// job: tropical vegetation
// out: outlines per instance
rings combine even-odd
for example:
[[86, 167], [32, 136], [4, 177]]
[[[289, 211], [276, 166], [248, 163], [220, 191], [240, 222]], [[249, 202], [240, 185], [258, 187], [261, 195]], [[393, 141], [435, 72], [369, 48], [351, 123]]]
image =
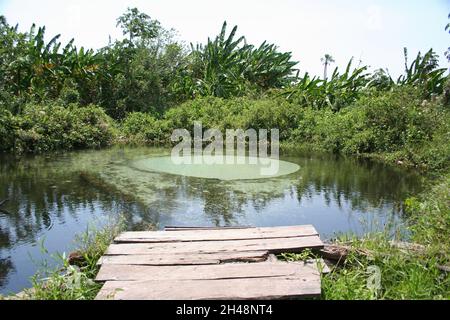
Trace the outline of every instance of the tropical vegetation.
[[[450, 263], [449, 245], [450, 233], [449, 191], [450, 137], [450, 80], [447, 69], [439, 67], [437, 53], [431, 49], [423, 53], [419, 52], [412, 61], [404, 48], [405, 72], [395, 80], [385, 68], [371, 71], [367, 65], [355, 65], [352, 57], [343, 71], [336, 67], [329, 75], [329, 68], [335, 59], [327, 53], [322, 60], [324, 67], [323, 78], [300, 72], [290, 52], [281, 52], [276, 45], [265, 42], [259, 45], [248, 44], [243, 36], [237, 36], [237, 26], [229, 30], [226, 21], [217, 36], [203, 44], [186, 46], [178, 41], [174, 30], [164, 28], [159, 21], [133, 8], [117, 19], [117, 26], [122, 29], [124, 38], [97, 50], [76, 47], [74, 40], [66, 44], [60, 43], [58, 34], [46, 42], [45, 27], [32, 26], [28, 32], [20, 32], [17, 26], [10, 26], [4, 17], [0, 17], [0, 151], [18, 154], [101, 147], [117, 143], [171, 144], [170, 135], [174, 128], [192, 129], [194, 121], [201, 121], [204, 128], [279, 128], [283, 151], [300, 148], [367, 157], [394, 164], [415, 167], [428, 175], [431, 192], [404, 200], [408, 210], [412, 240], [425, 246], [426, 250], [419, 253], [406, 253], [390, 247], [388, 235], [369, 235], [362, 239], [347, 237], [337, 240], [353, 247], [344, 266], [324, 278], [324, 298], [426, 298], [449, 299], [450, 295], [448, 274], [442, 273], [438, 267]], [[86, 247], [83, 284], [87, 291], [75, 292], [65, 286], [67, 278], [55, 273], [47, 285], [35, 281], [35, 298], [93, 298], [96, 288], [88, 281], [96, 272], [94, 258], [100, 256], [109, 238], [100, 236], [90, 244], [102, 243], [93, 251]], [[386, 280], [380, 292], [366, 291], [364, 272], [373, 261], [382, 266], [383, 276]], [[68, 273], [79, 277], [77, 268]]]

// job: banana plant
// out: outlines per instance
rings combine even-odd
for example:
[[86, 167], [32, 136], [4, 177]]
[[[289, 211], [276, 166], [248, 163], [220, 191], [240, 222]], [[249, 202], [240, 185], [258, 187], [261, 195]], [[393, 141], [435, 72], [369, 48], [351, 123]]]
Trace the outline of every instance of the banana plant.
[[189, 79], [181, 79], [182, 87], [191, 92], [192, 96], [199, 95], [211, 95], [221, 97], [226, 97], [242, 95], [249, 89], [257, 89], [261, 90], [286, 86], [293, 81], [293, 67], [298, 63], [291, 60], [291, 53], [280, 53], [274, 45], [264, 42], [257, 48], [247, 44], [244, 36], [236, 38], [237, 26], [234, 26], [228, 36], [226, 30], [228, 23], [224, 22], [218, 36], [213, 40], [209, 38], [205, 45], [199, 44], [195, 47], [191, 43], [191, 52], [188, 58], [191, 63], [186, 69], [184, 76]]
[[315, 101], [320, 98], [321, 84], [325, 81], [315, 76], [311, 77], [307, 71], [303, 76], [299, 78], [299, 80], [296, 84], [289, 87], [281, 91], [280, 95], [285, 96], [286, 99], [290, 100], [297, 99], [295, 100], [301, 104], [299, 105], [314, 105]]
[[273, 44], [269, 44], [265, 41], [256, 49], [252, 46], [248, 46], [243, 49], [242, 55], [245, 62], [243, 73], [246, 79], [264, 89], [273, 88], [280, 88], [290, 84], [297, 79], [294, 75], [294, 66], [298, 63], [291, 60], [292, 56], [291, 52], [278, 52], [277, 47]]
[[397, 80], [397, 85], [406, 85], [421, 86], [425, 89], [426, 97], [428, 97], [433, 94], [438, 94], [442, 93], [445, 80], [446, 79], [444, 75], [447, 70], [446, 68], [438, 68], [438, 55], [431, 49], [422, 56], [420, 50], [413, 62], [408, 67], [407, 58], [407, 49], [404, 47], [405, 63], [405, 74], [401, 75]]
[[18, 96], [25, 96], [39, 101], [57, 98], [66, 80], [70, 79], [82, 86], [96, 77], [99, 67], [99, 56], [92, 50], [77, 49], [73, 44], [73, 39], [61, 50], [62, 45], [59, 41], [60, 35], [56, 35], [47, 42], [45, 40], [45, 27], [37, 27], [33, 24], [28, 32], [23, 34], [17, 31], [17, 27], [11, 28], [3, 20], [2, 27], [1, 40], [5, 45], [4, 49], [10, 57], [1, 61], [4, 87], [13, 92]]
[[389, 90], [396, 86], [411, 86], [422, 87], [425, 94], [424, 98], [428, 98], [434, 94], [441, 94], [446, 80], [446, 68], [438, 68], [438, 55], [431, 49], [423, 55], [419, 52], [414, 60], [409, 65], [408, 60], [408, 51], [404, 47], [405, 72], [394, 81], [387, 70], [379, 69], [375, 71], [369, 84], [369, 87], [373, 87], [379, 90]]
[[357, 99], [366, 86], [369, 80], [366, 66], [358, 67], [352, 69], [352, 65], [353, 59], [350, 59], [343, 74], [341, 74], [336, 66], [330, 78], [322, 79], [315, 77], [310, 77], [307, 73], [298, 81], [290, 87], [281, 91], [281, 95], [284, 95], [288, 100], [295, 101], [304, 106], [308, 106], [319, 109], [325, 108], [329, 108], [334, 111], [338, 111], [342, 108], [350, 104]]

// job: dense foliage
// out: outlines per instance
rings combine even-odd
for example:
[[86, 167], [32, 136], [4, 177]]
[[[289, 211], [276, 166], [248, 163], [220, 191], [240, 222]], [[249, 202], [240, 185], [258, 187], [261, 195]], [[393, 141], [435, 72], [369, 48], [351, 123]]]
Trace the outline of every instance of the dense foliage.
[[162, 27], [159, 21], [135, 9], [129, 9], [116, 21], [125, 37], [97, 51], [76, 47], [73, 40], [64, 46], [58, 41], [59, 34], [46, 43], [45, 28], [32, 27], [29, 32], [21, 33], [17, 27], [9, 26], [3, 16], [0, 20], [0, 151], [43, 152], [52, 150], [102, 146], [114, 141], [160, 144], [169, 143], [172, 130], [176, 128], [192, 129], [194, 121], [201, 121], [204, 129], [251, 128], [278, 128], [284, 146], [300, 146], [338, 153], [375, 155], [389, 160], [430, 169], [445, 169], [449, 162], [449, 119], [450, 85], [444, 69], [438, 67], [438, 56], [432, 49], [410, 61], [405, 47], [405, 73], [394, 80], [384, 68], [370, 73], [368, 67], [360, 64], [355, 67], [351, 58], [343, 72], [337, 68], [327, 77], [326, 70], [335, 61], [329, 53], [323, 58], [324, 78], [312, 77], [307, 73], [300, 77], [289, 52], [279, 52], [276, 46], [265, 42], [258, 46], [249, 45], [243, 36], [237, 36], [236, 25], [228, 34], [226, 21], [218, 35], [204, 44], [191, 45], [189, 50], [175, 40], [175, 32]]
[[64, 103], [97, 104], [115, 119], [122, 119], [127, 113], [136, 111], [160, 114], [170, 107], [192, 97], [212, 95], [222, 97], [241, 95], [254, 91], [259, 92], [271, 88], [280, 88], [291, 83], [293, 67], [296, 63], [291, 60], [291, 54], [278, 52], [275, 46], [264, 42], [258, 48], [244, 43], [244, 37], [234, 40], [237, 27], [226, 37], [226, 22], [220, 34], [214, 41], [208, 40], [206, 45], [191, 46], [190, 51], [175, 40], [175, 32], [162, 27], [158, 21], [134, 8], [129, 10], [117, 19], [117, 26], [121, 28], [125, 38], [113, 42], [97, 51], [76, 47], [73, 40], [65, 45], [58, 41], [59, 34], [46, 43], [45, 38], [45, 27], [37, 28], [33, 25], [28, 33], [18, 32], [18, 27], [9, 25], [3, 16], [0, 20], [0, 106], [9, 110], [15, 114], [20, 114], [24, 103], [45, 103], [59, 99]]
[[275, 45], [264, 42], [257, 49], [253, 45], [243, 44], [246, 39], [242, 36], [235, 40], [237, 26], [234, 27], [228, 36], [226, 36], [226, 21], [220, 33], [214, 40], [208, 39], [206, 45], [191, 46], [191, 52], [187, 58], [191, 63], [179, 75], [177, 82], [179, 93], [187, 97], [206, 96], [228, 97], [239, 96], [252, 91], [258, 92], [272, 88], [281, 88], [290, 84], [294, 77], [292, 76], [296, 62], [291, 61], [291, 53], [279, 53]]
[[[113, 142], [167, 144], [174, 128], [192, 129], [195, 121], [201, 121], [204, 128], [279, 129], [283, 149], [304, 148], [336, 153], [376, 157], [385, 161], [417, 167], [436, 173], [445, 173], [445, 178], [424, 197], [407, 199], [406, 206], [410, 215], [412, 240], [428, 246], [420, 256], [393, 249], [386, 235], [367, 236], [363, 239], [341, 239], [353, 248], [344, 266], [324, 278], [324, 298], [448, 298], [449, 287], [448, 278], [441, 277], [439, 265], [448, 263], [449, 200], [450, 126], [450, 80], [445, 69], [439, 68], [437, 54], [431, 49], [424, 54], [419, 52], [412, 62], [408, 61], [408, 50], [404, 48], [405, 72], [394, 80], [386, 69], [378, 69], [371, 73], [368, 67], [360, 64], [355, 67], [351, 58], [344, 71], [335, 68], [329, 76], [326, 70], [335, 59], [327, 53], [323, 59], [324, 78], [300, 75], [290, 52], [280, 52], [275, 45], [264, 42], [258, 46], [247, 44], [244, 37], [236, 37], [237, 26], [228, 33], [226, 21], [217, 36], [204, 44], [192, 45], [188, 48], [178, 41], [174, 30], [166, 29], [156, 20], [136, 9], [129, 9], [116, 21], [125, 36], [98, 50], [76, 48], [73, 40], [63, 46], [58, 35], [45, 42], [45, 27], [37, 28], [33, 25], [29, 32], [21, 33], [0, 15], [0, 152], [33, 153], [105, 146]], [[111, 237], [99, 237], [83, 252], [87, 263], [82, 272], [67, 265], [67, 276], [55, 271], [47, 282], [35, 281], [35, 298], [92, 298], [99, 287], [90, 281], [96, 272], [95, 262], [109, 243]], [[384, 275], [382, 291], [369, 291], [366, 285], [367, 267], [375, 263]], [[70, 286], [74, 279], [81, 279], [82, 286], [72, 290]], [[445, 55], [450, 59], [450, 48]], [[450, 23], [445, 29], [450, 31]]]
[[132, 113], [123, 122], [122, 131], [129, 139], [153, 143], [170, 143], [170, 136], [174, 128], [185, 128], [192, 131], [195, 121], [200, 121], [204, 129], [217, 128], [221, 130], [237, 128], [248, 129], [279, 128], [280, 138], [288, 146], [302, 146], [316, 150], [347, 154], [379, 154], [390, 160], [427, 169], [444, 169], [450, 162], [450, 147], [448, 143], [450, 131], [450, 112], [443, 99], [423, 100], [421, 91], [413, 87], [403, 86], [387, 92], [369, 91], [337, 114], [329, 109], [301, 108], [295, 103], [290, 102], [280, 97], [272, 98], [253, 99], [244, 97], [227, 99], [211, 97], [200, 98], [189, 101], [169, 110], [161, 120], [145, 114]]
[[[408, 51], [404, 50], [405, 72], [395, 81], [384, 68], [370, 73], [367, 66], [353, 66], [353, 58], [342, 73], [337, 67], [328, 77], [324, 68], [324, 78], [312, 77], [307, 73], [300, 77], [290, 54], [279, 52], [275, 46], [265, 42], [257, 47], [246, 43], [245, 38], [236, 36], [237, 26], [228, 33], [226, 21], [219, 34], [205, 44], [191, 45], [190, 51], [175, 40], [175, 32], [162, 27], [158, 21], [134, 8], [129, 10], [117, 19], [117, 26], [122, 28], [124, 39], [115, 41], [98, 51], [75, 48], [73, 40], [64, 46], [58, 41], [59, 35], [45, 43], [45, 27], [36, 29], [34, 25], [28, 33], [20, 33], [17, 27], [10, 27], [4, 18], [0, 19], [0, 73], [0, 151], [35, 152], [107, 145], [114, 140], [154, 144], [169, 143], [172, 129], [185, 128], [192, 130], [194, 121], [201, 121], [204, 129], [217, 128], [224, 130], [228, 128], [278, 128], [285, 146], [302, 146], [336, 153], [377, 155], [386, 160], [432, 169], [444, 169], [449, 164], [449, 114], [450, 88], [444, 69], [439, 68], [437, 54], [430, 49], [423, 55], [419, 52], [412, 62], [408, 62]], [[322, 60], [325, 68], [335, 61], [328, 53]], [[117, 125], [107, 115], [119, 121]]]
[[37, 105], [31, 104], [24, 107], [23, 113], [19, 116], [13, 116], [8, 110], [3, 110], [0, 116], [0, 121], [1, 141], [0, 150], [5, 151], [28, 152], [37, 153], [61, 149], [69, 150], [79, 148], [91, 148], [105, 146], [112, 142], [116, 133], [112, 119], [108, 117], [102, 109], [93, 105], [82, 107], [75, 105], [64, 107], [57, 105]]

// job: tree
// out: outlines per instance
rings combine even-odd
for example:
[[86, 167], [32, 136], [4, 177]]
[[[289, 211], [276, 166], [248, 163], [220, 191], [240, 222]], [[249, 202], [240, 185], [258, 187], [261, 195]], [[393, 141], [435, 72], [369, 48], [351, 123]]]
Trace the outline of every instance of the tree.
[[121, 16], [117, 20], [116, 26], [121, 26], [124, 36], [128, 35], [129, 44], [134, 45], [136, 41], [140, 41], [144, 42], [157, 37], [161, 28], [160, 24], [158, 20], [152, 20], [150, 16], [144, 13], [142, 13], [136, 8], [128, 8], [126, 12]]
[[130, 112], [136, 111], [149, 112], [154, 114], [163, 112], [167, 108], [175, 103], [177, 98], [172, 92], [172, 85], [178, 73], [185, 55], [184, 48], [175, 41], [175, 32], [171, 29], [166, 29], [156, 20], [151, 19], [149, 15], [139, 12], [137, 8], [129, 9], [117, 19], [117, 26], [121, 28], [126, 38], [122, 40], [117, 40], [100, 50], [103, 61], [102, 70], [107, 70], [108, 78], [101, 82], [100, 103], [113, 118], [120, 119]]
[[322, 58], [321, 59], [322, 64], [323, 62], [324, 68], [324, 81], [327, 77], [327, 68], [330, 64], [335, 62], [334, 58], [329, 54], [324, 54], [326, 55]]

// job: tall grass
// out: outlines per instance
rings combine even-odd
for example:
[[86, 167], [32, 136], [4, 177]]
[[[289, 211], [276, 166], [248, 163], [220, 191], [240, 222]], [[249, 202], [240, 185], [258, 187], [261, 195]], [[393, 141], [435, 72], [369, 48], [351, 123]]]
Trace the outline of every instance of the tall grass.
[[105, 225], [99, 228], [89, 226], [86, 231], [76, 237], [76, 242], [78, 249], [76, 253], [77, 258], [76, 265], [69, 264], [69, 257], [64, 253], [53, 256], [57, 261], [58, 267], [51, 269], [45, 268], [32, 277], [32, 288], [25, 290], [21, 296], [22, 299], [45, 300], [93, 300], [102, 285], [93, 281], [98, 271], [99, 267], [97, 263], [115, 237], [124, 229], [125, 225], [123, 219], [112, 221]]
[[[443, 270], [450, 265], [450, 175], [448, 175], [429, 191], [417, 198], [410, 198], [405, 201], [408, 214], [407, 220], [410, 224], [410, 236], [407, 240], [416, 242], [416, 245], [402, 246], [394, 243], [390, 232], [371, 232], [360, 238], [349, 235], [342, 235], [335, 240], [334, 244], [344, 246], [348, 251], [348, 256], [332, 268], [331, 272], [322, 276], [322, 298], [331, 300], [342, 299], [370, 300], [377, 299], [450, 299], [450, 279], [448, 271]], [[310, 251], [306, 251], [300, 254], [284, 254], [279, 257], [288, 261], [298, 261], [319, 257]], [[374, 272], [379, 272], [379, 286], [377, 285]]]
[[[450, 284], [448, 275], [438, 268], [443, 261], [427, 248], [422, 252], [417, 252], [394, 247], [384, 233], [377, 234], [369, 234], [362, 238], [341, 238], [337, 243], [344, 243], [350, 247], [349, 253], [344, 263], [322, 277], [322, 290], [324, 299], [408, 299], [450, 299]], [[372, 268], [377, 268], [380, 273], [380, 287], [370, 285]]]

